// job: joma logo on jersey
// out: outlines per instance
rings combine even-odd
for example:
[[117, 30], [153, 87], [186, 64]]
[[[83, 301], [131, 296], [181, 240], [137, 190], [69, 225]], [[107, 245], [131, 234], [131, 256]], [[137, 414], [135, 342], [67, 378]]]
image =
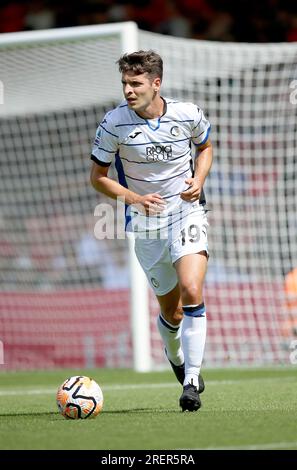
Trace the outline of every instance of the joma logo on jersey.
[[146, 147], [146, 159], [149, 161], [162, 161], [169, 160], [172, 156], [172, 146], [170, 145], [162, 146], [164, 145], [156, 145], [154, 146]]

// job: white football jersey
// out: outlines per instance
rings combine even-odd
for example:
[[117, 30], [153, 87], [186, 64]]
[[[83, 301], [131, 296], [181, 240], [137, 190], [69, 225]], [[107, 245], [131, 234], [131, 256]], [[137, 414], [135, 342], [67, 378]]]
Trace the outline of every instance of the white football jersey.
[[[140, 195], [158, 193], [167, 203], [166, 209], [158, 216], [146, 216], [137, 211], [134, 207], [130, 208], [130, 215], [134, 221], [132, 228], [137, 231], [157, 230], [168, 225], [168, 217], [180, 213], [187, 214], [193, 204], [180, 199], [180, 193], [187, 189], [186, 179], [192, 177], [193, 172], [192, 151], [192, 144], [198, 146], [203, 144], [207, 141], [210, 130], [210, 124], [199, 107], [191, 103], [186, 103], [163, 98], [165, 105], [163, 116], [153, 119], [143, 119], [134, 111], [129, 109], [126, 100], [113, 110], [107, 113], [98, 127], [92, 151], [92, 160], [100, 165], [107, 166], [115, 159], [115, 166], [117, 170], [120, 184]], [[203, 194], [199, 204], [205, 203]]]

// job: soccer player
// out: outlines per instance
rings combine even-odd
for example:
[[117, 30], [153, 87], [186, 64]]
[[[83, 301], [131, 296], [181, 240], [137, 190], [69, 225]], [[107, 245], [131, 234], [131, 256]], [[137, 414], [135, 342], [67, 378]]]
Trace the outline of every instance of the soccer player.
[[[199, 106], [163, 97], [160, 93], [163, 71], [162, 58], [152, 50], [124, 54], [118, 61], [125, 100], [118, 107], [107, 113], [98, 128], [92, 151], [91, 183], [96, 190], [112, 198], [123, 198], [128, 208], [127, 224], [135, 236], [135, 252], [160, 305], [160, 314], [158, 318], [158, 327], [163, 340], [165, 353], [179, 382], [184, 386], [179, 402], [182, 410], [195, 411], [201, 407], [200, 393], [204, 391], [204, 383], [200, 373], [206, 338], [206, 310], [203, 298], [203, 285], [208, 262], [207, 224], [203, 186], [212, 164], [212, 146], [209, 139], [210, 125]], [[119, 177], [118, 182], [108, 177], [108, 169], [114, 158]]]

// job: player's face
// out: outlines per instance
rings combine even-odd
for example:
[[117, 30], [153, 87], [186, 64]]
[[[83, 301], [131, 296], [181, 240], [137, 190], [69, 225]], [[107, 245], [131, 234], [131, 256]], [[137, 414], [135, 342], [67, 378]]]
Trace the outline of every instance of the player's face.
[[137, 75], [133, 73], [123, 73], [122, 76], [123, 92], [129, 108], [135, 111], [140, 113], [144, 111], [151, 105], [153, 100], [160, 88], [161, 80], [158, 78], [151, 80], [147, 73]]

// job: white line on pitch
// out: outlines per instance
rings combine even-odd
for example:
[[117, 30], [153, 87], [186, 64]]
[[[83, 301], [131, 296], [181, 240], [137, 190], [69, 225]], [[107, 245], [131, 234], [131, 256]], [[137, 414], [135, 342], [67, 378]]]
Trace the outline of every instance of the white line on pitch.
[[[120, 391], [138, 389], [144, 389], [165, 388], [176, 387], [178, 383], [161, 383], [159, 384], [136, 384], [122, 385], [118, 384], [107, 386], [102, 386], [102, 391]], [[43, 388], [45, 389], [32, 389], [14, 390], [0, 391], [0, 396], [27, 395], [32, 395], [51, 394], [55, 393], [58, 389], [49, 389]]]
[[[169, 388], [178, 386], [177, 382], [169, 382], [165, 383], [159, 383], [149, 384], [145, 383], [139, 384], [126, 384], [124, 385], [118, 384], [102, 386], [102, 391], [121, 391], [139, 389], [150, 389]], [[48, 394], [52, 394], [56, 392], [58, 388], [50, 388], [28, 389], [24, 388], [22, 389], [9, 389], [0, 391], [0, 396], [36, 395]], [[241, 382], [266, 382], [279, 380], [279, 377], [268, 377], [266, 378], [256, 378], [248, 380], [247, 379], [241, 380], [209, 380], [206, 382], [207, 386], [228, 385], [232, 385], [237, 384]], [[296, 377], [286, 377], [281, 380], [287, 382], [296, 381]]]
[[[265, 450], [265, 449], [269, 450], [284, 449], [297, 448], [297, 442], [279, 442], [275, 443], [270, 443], [256, 444], [246, 445], [244, 444], [240, 446], [223, 446], [219, 447], [215, 446], [210, 446], [192, 449], [190, 450]], [[184, 450], [182, 449], [177, 449], [180, 450]]]

